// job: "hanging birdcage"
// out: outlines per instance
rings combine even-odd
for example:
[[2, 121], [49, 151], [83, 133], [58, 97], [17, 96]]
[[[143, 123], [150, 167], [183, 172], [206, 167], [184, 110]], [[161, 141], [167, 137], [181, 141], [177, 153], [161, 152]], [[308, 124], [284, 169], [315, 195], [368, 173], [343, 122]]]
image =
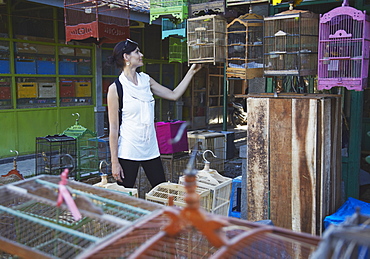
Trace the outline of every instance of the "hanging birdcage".
[[91, 177], [99, 174], [99, 166], [98, 143], [97, 134], [91, 131], [79, 124], [79, 114], [77, 113], [78, 117], [75, 124], [68, 128], [63, 132], [64, 135], [75, 138], [77, 145], [77, 151], [76, 174], [75, 179], [78, 180]]
[[186, 20], [185, 20], [181, 22], [177, 22], [168, 18], [162, 18], [162, 39], [164, 39], [167, 37], [171, 36], [175, 36], [183, 38], [186, 38]]
[[187, 61], [187, 43], [186, 39], [182, 39], [173, 37], [169, 37], [169, 62], [178, 62], [182, 63]]
[[231, 78], [235, 77], [243, 79], [252, 79], [256, 77], [262, 77], [263, 75], [263, 17], [259, 15], [248, 13], [237, 18], [227, 25], [227, 77]]
[[190, 17], [194, 17], [201, 14], [220, 13], [224, 13], [226, 8], [225, 5], [225, 1], [223, 0], [209, 0], [211, 1], [203, 0], [189, 0], [189, 15]]
[[190, 18], [188, 19], [187, 28], [188, 52], [188, 63], [208, 63], [225, 62], [226, 52], [226, 20], [222, 17], [218, 15], [205, 15], [205, 16]]
[[129, 19], [129, 0], [111, 0], [113, 1], [103, 0], [98, 1], [92, 0], [65, 0], [64, 3], [66, 42], [74, 40], [93, 42], [99, 44], [104, 43], [102, 42], [114, 43], [118, 42], [125, 38], [128, 38], [130, 34], [129, 27], [130, 22]]
[[318, 15], [309, 11], [297, 10], [289, 10], [270, 17], [264, 17], [264, 76], [279, 76], [283, 75], [298, 76], [317, 75], [317, 57], [318, 35]]
[[172, 19], [178, 20], [181, 22], [185, 20], [188, 16], [188, 1], [184, 0], [150, 0], [150, 23], [155, 20], [161, 16], [167, 16], [171, 18]]
[[367, 87], [368, 80], [370, 43], [370, 17], [364, 12], [348, 6], [344, 2], [341, 7], [336, 8], [324, 14], [320, 18], [319, 50], [318, 59], [318, 83], [317, 87], [319, 90], [330, 89], [336, 86], [346, 87], [349, 90], [355, 90], [360, 91]]

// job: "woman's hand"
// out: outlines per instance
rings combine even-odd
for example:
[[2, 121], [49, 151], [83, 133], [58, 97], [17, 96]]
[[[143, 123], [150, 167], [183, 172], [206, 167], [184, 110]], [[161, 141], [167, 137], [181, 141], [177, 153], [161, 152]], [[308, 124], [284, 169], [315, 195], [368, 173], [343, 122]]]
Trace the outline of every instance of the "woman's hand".
[[115, 180], [118, 181], [122, 182], [124, 177], [124, 175], [121, 165], [118, 163], [112, 163], [112, 175]]
[[193, 71], [194, 74], [198, 72], [202, 67], [202, 64], [192, 64], [192, 65], [189, 70], [192, 71]]

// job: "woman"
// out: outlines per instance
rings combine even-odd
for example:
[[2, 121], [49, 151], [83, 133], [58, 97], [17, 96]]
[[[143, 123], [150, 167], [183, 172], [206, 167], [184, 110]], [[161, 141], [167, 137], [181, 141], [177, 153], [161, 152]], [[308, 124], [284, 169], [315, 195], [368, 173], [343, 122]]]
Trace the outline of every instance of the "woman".
[[122, 70], [118, 80], [122, 84], [123, 92], [122, 123], [119, 127], [119, 104], [117, 88], [115, 83], [109, 86], [107, 98], [109, 125], [110, 130], [109, 137], [111, 156], [112, 175], [116, 179], [117, 183], [131, 189], [135, 183], [140, 163], [145, 171], [152, 188], [162, 182], [166, 181], [159, 151], [154, 124], [154, 101], [153, 94], [165, 99], [174, 101], [181, 97], [186, 90], [194, 74], [201, 69], [201, 65], [192, 65], [188, 72], [178, 86], [173, 91], [159, 84], [148, 75], [142, 72], [136, 73], [137, 68], [143, 66], [143, 54], [141, 53], [137, 43], [129, 39], [125, 41], [119, 42], [115, 47], [109, 63], [113, 63]]

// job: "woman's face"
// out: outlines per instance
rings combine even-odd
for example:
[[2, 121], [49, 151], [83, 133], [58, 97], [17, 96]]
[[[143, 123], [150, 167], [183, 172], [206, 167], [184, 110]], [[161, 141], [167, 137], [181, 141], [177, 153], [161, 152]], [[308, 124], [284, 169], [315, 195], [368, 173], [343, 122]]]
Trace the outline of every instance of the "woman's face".
[[138, 67], [143, 66], [143, 54], [141, 53], [139, 48], [137, 47], [136, 49], [129, 54], [125, 54], [126, 56], [126, 63], [129, 62], [129, 64], [135, 67]]

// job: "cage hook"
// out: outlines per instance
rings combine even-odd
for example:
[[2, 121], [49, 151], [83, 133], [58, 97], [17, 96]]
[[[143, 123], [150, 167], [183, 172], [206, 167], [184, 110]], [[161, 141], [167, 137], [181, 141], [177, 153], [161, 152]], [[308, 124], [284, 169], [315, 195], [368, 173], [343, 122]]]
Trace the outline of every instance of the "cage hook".
[[212, 150], [206, 150], [202, 153], [204, 154], [202, 155], [204, 160], [206, 163], [210, 163], [205, 157], [206, 152], [210, 152], [213, 156], [215, 159], [217, 157]]
[[108, 166], [111, 164], [109, 163], [105, 160], [102, 160], [99, 165], [99, 170], [101, 174], [105, 174], [103, 172], [103, 168], [102, 170], [103, 163], [105, 163], [107, 167]]
[[72, 113], [72, 116], [76, 116], [75, 115], [77, 116], [76, 123], [77, 125], [80, 118], [80, 114], [78, 113]]
[[15, 152], [16, 153], [16, 157], [15, 155], [14, 160], [17, 160], [19, 153], [17, 150], [10, 150], [10, 152]]

